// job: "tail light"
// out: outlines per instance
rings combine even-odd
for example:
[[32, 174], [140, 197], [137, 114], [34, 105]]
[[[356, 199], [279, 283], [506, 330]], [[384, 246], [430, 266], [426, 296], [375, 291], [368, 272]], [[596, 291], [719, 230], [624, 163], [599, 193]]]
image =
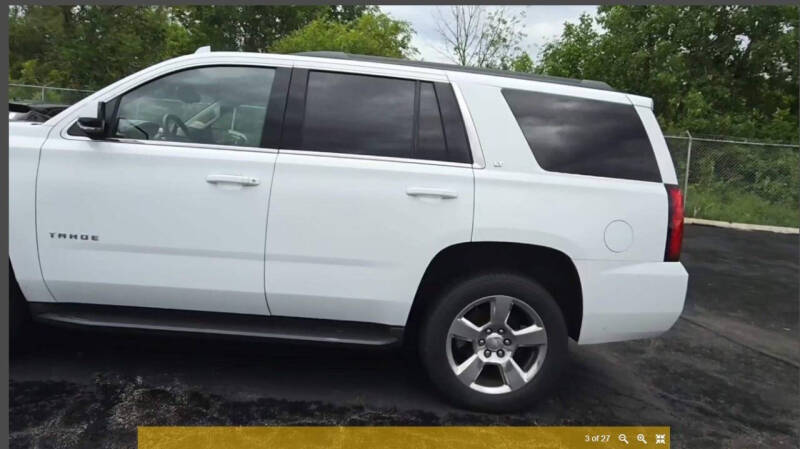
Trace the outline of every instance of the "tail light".
[[668, 222], [666, 246], [664, 261], [678, 261], [680, 257], [683, 236], [684, 218], [684, 208], [682, 192], [678, 186], [674, 185], [666, 185], [668, 200]]

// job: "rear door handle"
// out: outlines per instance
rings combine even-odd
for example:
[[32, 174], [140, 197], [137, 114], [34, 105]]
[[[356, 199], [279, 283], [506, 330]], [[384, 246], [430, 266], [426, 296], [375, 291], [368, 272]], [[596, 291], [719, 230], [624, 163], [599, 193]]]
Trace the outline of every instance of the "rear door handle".
[[406, 191], [407, 195], [412, 196], [434, 197], [438, 197], [444, 199], [450, 199], [457, 198], [458, 194], [457, 192], [452, 190], [435, 188], [415, 187], [409, 187]]
[[253, 177], [236, 175], [218, 174], [212, 174], [207, 176], [206, 181], [213, 184], [222, 183], [238, 184], [246, 186], [254, 186], [259, 185], [260, 182], [258, 178]]

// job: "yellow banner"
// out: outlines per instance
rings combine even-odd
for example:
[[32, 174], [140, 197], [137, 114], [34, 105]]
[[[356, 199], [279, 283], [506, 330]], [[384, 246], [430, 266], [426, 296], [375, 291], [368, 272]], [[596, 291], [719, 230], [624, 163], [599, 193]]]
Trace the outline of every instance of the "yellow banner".
[[670, 427], [506, 427], [492, 426], [392, 427], [377, 426], [373, 427], [138, 427], [138, 449], [386, 449], [551, 449], [670, 448]]

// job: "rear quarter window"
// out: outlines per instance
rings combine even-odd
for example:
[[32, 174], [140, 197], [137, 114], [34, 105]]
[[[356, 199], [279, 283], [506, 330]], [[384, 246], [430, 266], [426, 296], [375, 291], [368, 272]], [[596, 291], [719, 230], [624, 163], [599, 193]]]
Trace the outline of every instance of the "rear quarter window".
[[661, 182], [661, 177], [652, 147], [641, 120], [632, 105], [615, 103], [561, 95], [511, 89], [502, 89], [502, 93], [518, 123], [537, 162], [544, 170], [556, 172], [645, 181]]

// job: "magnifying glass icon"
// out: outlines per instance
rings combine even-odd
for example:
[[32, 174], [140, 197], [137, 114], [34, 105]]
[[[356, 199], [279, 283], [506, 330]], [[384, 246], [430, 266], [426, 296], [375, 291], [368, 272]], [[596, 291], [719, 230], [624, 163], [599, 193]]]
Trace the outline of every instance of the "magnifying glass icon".
[[620, 441], [625, 443], [626, 445], [629, 444], [629, 443], [625, 434], [619, 434], [618, 438], [619, 438]]
[[647, 442], [644, 435], [642, 434], [638, 434], [637, 437], [637, 441], [641, 442], [645, 444], [647, 444]]

